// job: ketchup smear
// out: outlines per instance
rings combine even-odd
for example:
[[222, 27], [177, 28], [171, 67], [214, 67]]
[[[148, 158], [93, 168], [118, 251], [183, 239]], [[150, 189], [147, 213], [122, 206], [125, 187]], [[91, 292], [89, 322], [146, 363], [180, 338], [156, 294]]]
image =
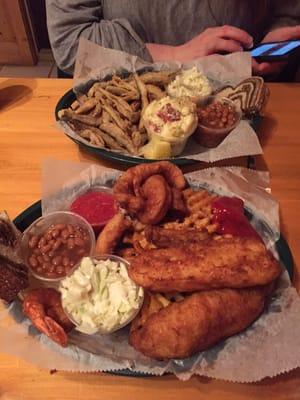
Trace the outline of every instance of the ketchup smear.
[[244, 214], [244, 202], [240, 199], [235, 197], [231, 198], [227, 197], [220, 197], [213, 201], [212, 206], [212, 211], [213, 215], [212, 220], [213, 222], [218, 224], [217, 233], [222, 234], [230, 234], [234, 236], [258, 238], [261, 239]]
[[102, 191], [89, 191], [79, 196], [70, 206], [70, 210], [86, 219], [92, 226], [96, 230], [101, 229], [116, 213], [117, 209], [115, 201], [113, 194]]

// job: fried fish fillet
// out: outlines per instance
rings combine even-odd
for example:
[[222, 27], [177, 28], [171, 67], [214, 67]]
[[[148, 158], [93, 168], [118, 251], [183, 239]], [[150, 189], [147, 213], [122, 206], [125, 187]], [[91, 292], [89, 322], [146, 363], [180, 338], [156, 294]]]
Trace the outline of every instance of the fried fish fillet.
[[136, 283], [148, 290], [162, 292], [179, 291], [184, 292], [220, 288], [242, 288], [268, 284], [277, 278], [281, 272], [281, 267], [265, 246], [259, 239], [251, 238], [233, 237], [229, 238], [220, 236], [217, 240], [210, 238], [201, 241], [170, 248], [147, 250], [135, 257], [130, 258], [129, 276]]
[[137, 350], [149, 357], [157, 359], [185, 358], [195, 353], [206, 349], [215, 344], [219, 341], [242, 331], [252, 323], [262, 313], [269, 287], [261, 287], [249, 289], [222, 289], [195, 293], [189, 296], [182, 301], [169, 304], [165, 309], [155, 305], [151, 307], [149, 301], [145, 303], [145, 307], [133, 323], [130, 330], [129, 343]]

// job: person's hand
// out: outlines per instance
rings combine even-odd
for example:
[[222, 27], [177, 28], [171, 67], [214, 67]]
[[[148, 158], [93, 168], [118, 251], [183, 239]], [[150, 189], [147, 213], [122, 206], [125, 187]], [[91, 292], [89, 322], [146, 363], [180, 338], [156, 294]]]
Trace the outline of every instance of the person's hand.
[[[270, 42], [283, 41], [291, 40], [300, 38], [300, 25], [292, 27], [284, 27], [275, 29], [267, 34], [262, 41], [262, 43]], [[265, 76], [263, 75], [276, 75], [280, 73], [286, 64], [285, 62], [275, 62], [269, 63], [265, 62], [259, 63], [254, 59], [252, 61], [252, 69], [254, 74]]]
[[300, 39], [300, 25], [297, 25], [297, 26], [277, 28], [271, 31], [266, 35], [262, 41], [262, 43], [268, 42], [285, 41], [296, 39]]
[[177, 53], [180, 61], [187, 61], [201, 57], [217, 53], [232, 53], [241, 51], [252, 46], [253, 42], [252, 37], [247, 32], [235, 27], [226, 25], [221, 27], [209, 28], [188, 42], [183, 45], [177, 47]]
[[253, 43], [252, 37], [246, 32], [238, 28], [231, 26], [225, 25], [221, 27], [208, 28], [200, 34], [185, 44], [177, 46], [169, 46], [150, 44], [146, 45], [154, 61], [159, 61], [169, 59], [177, 60], [182, 62], [186, 62], [198, 58], [217, 53], [230, 53], [242, 51], [246, 48], [250, 48]]

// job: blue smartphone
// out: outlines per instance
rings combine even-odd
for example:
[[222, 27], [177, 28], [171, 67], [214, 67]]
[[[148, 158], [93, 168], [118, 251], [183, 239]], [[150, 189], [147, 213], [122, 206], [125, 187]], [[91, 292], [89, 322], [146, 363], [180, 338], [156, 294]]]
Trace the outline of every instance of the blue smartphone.
[[300, 40], [293, 40], [289, 41], [266, 43], [262, 43], [255, 47], [250, 50], [252, 57], [256, 59], [259, 62], [268, 62], [281, 61], [285, 61], [293, 54], [299, 52], [300, 48]]

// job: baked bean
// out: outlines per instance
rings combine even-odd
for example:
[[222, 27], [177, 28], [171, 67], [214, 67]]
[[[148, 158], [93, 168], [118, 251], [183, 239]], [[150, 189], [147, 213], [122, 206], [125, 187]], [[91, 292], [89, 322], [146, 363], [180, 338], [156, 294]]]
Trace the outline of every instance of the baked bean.
[[85, 243], [83, 239], [80, 237], [75, 237], [74, 240], [74, 244], [79, 247], [83, 247]]
[[50, 273], [55, 271], [55, 266], [51, 264], [50, 265], [48, 269], [48, 270]]
[[55, 269], [58, 274], [61, 275], [65, 272], [65, 268], [61, 265], [56, 266], [56, 269]]
[[62, 262], [63, 266], [66, 267], [70, 265], [70, 262], [69, 257], [65, 256], [64, 255]]
[[54, 224], [54, 229], [61, 231], [64, 229], [65, 229], [65, 224], [56, 224], [55, 226]]
[[67, 248], [70, 250], [74, 249], [75, 245], [74, 239], [73, 238], [69, 238], [67, 242]]
[[49, 262], [51, 260], [48, 254], [43, 254], [43, 257], [44, 261]]
[[53, 229], [52, 232], [52, 236], [55, 240], [60, 234], [60, 231], [57, 229]]
[[38, 262], [35, 256], [33, 255], [29, 257], [29, 265], [34, 268], [36, 268], [38, 266]]
[[61, 245], [62, 244], [62, 240], [61, 239], [57, 239], [52, 248], [53, 251], [57, 251]]
[[80, 232], [76, 232], [73, 236], [75, 237], [73, 238], [78, 238], [82, 239], [83, 237], [83, 236]]
[[45, 262], [42, 266], [43, 270], [44, 270], [48, 271], [51, 265], [51, 264], [46, 262], [46, 264]]
[[38, 246], [39, 248], [43, 247], [46, 243], [46, 238], [43, 236], [42, 236], [39, 241], [38, 244]]
[[52, 251], [51, 250], [48, 254], [49, 257], [52, 258], [55, 256], [54, 252]]
[[62, 261], [62, 256], [60, 255], [55, 256], [52, 260], [52, 264], [56, 266], [60, 264]]
[[47, 231], [45, 235], [45, 237], [48, 243], [52, 238], [52, 231]]
[[39, 248], [35, 248], [33, 251], [33, 254], [38, 255], [42, 254], [41, 253], [40, 249]]
[[41, 274], [43, 271], [42, 267], [38, 267], [36, 270], [37, 273]]
[[49, 243], [47, 244], [42, 247], [41, 248], [41, 253], [44, 254], [49, 252], [51, 248], [51, 246]]
[[61, 237], [64, 239], [68, 239], [69, 235], [69, 233], [68, 229], [64, 229], [61, 233]]
[[73, 235], [74, 233], [74, 227], [72, 225], [68, 224], [67, 227], [67, 229], [69, 233], [69, 235]]
[[39, 240], [39, 236], [33, 235], [30, 239], [28, 243], [29, 248], [31, 248], [32, 249], [36, 247]]
[[37, 259], [40, 265], [44, 263], [44, 260], [42, 256], [40, 255], [41, 256], [37, 256]]

